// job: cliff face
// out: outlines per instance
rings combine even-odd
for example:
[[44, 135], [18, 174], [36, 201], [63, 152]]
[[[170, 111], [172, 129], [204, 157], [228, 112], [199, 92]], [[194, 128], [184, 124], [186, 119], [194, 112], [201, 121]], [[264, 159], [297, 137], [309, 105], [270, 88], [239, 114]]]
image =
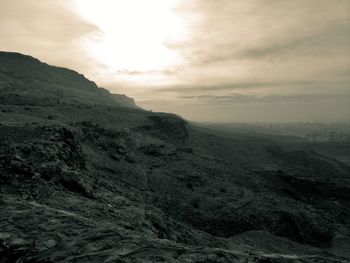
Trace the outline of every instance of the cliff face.
[[51, 105], [61, 103], [77, 103], [89, 105], [97, 104], [98, 105], [108, 105], [118, 107], [137, 108], [133, 99], [126, 97], [125, 95], [111, 94], [106, 90], [98, 87], [95, 83], [89, 80], [82, 75], [72, 70], [48, 65], [34, 58], [17, 53], [5, 52], [0, 52], [0, 81], [1, 95], [0, 100], [2, 104], [8, 103], [12, 104]]

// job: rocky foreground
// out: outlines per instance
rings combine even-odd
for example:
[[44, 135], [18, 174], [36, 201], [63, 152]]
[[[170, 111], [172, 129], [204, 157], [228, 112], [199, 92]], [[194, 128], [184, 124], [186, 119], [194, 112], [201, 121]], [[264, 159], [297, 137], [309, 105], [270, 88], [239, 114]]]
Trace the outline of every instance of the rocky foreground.
[[194, 126], [175, 115], [148, 112], [138, 108], [132, 100], [123, 96], [110, 94], [76, 72], [46, 65], [35, 59], [20, 54], [0, 52], [0, 262], [218, 262], [350, 262], [350, 168], [335, 158], [312, 151], [289, 150], [272, 140], [249, 136], [229, 136]]

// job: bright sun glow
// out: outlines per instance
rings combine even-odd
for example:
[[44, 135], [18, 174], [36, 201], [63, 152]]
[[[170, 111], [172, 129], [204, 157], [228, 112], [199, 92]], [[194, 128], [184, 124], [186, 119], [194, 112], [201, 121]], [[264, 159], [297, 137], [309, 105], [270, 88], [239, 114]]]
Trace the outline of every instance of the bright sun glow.
[[184, 20], [175, 12], [176, 0], [76, 0], [78, 10], [83, 17], [91, 23], [97, 26], [103, 33], [103, 34], [94, 38], [89, 37], [85, 39], [85, 45], [89, 52], [100, 61], [107, 65], [111, 71], [117, 72], [127, 72], [131, 73], [142, 72], [154, 72], [170, 70], [173, 67], [180, 64], [182, 60], [178, 53], [168, 47], [168, 44], [175, 44], [184, 40], [186, 35], [186, 26]]

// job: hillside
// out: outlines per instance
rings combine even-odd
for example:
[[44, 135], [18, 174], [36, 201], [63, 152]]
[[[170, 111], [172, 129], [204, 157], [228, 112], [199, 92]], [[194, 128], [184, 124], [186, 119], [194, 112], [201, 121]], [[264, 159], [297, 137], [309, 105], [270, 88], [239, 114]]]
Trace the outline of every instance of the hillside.
[[266, 136], [225, 133], [193, 125], [173, 114], [147, 112], [137, 107], [132, 100], [121, 95], [113, 95], [74, 71], [50, 66], [30, 57], [15, 53], [0, 53], [0, 262], [226, 262], [350, 262], [350, 167], [330, 154], [324, 155], [317, 151], [298, 147], [293, 149], [284, 142]]
[[0, 100], [1, 104], [24, 105], [42, 105], [71, 104], [102, 105], [111, 105], [125, 107], [136, 108], [134, 100], [123, 95], [115, 94], [110, 94], [107, 90], [100, 88], [93, 82], [87, 79], [82, 75], [72, 70], [47, 65], [32, 57], [23, 55], [18, 53], [4, 52], [0, 52], [0, 79], [1, 95]]

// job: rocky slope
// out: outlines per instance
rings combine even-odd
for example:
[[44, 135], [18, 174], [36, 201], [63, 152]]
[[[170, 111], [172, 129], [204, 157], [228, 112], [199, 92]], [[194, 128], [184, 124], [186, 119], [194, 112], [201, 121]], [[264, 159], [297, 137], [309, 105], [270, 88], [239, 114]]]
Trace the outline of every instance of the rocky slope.
[[350, 215], [350, 168], [342, 162], [315, 152], [285, 149], [281, 145], [266, 138], [238, 136], [228, 136], [191, 125], [175, 115], [147, 112], [133, 106], [132, 100], [123, 100], [127, 105], [75, 72], [46, 65], [30, 57], [11, 53], [0, 53], [0, 262], [348, 262], [350, 257], [350, 239], [349, 235]]
[[64, 68], [50, 66], [32, 57], [23, 55], [18, 53], [0, 52], [0, 83], [1, 93], [0, 104], [23, 105], [35, 105], [52, 106], [58, 104], [66, 105], [69, 104], [94, 105], [118, 105], [124, 107], [137, 108], [133, 99], [129, 98], [124, 95], [115, 94], [111, 94], [106, 90], [102, 88], [98, 88], [96, 84], [75, 71]]

